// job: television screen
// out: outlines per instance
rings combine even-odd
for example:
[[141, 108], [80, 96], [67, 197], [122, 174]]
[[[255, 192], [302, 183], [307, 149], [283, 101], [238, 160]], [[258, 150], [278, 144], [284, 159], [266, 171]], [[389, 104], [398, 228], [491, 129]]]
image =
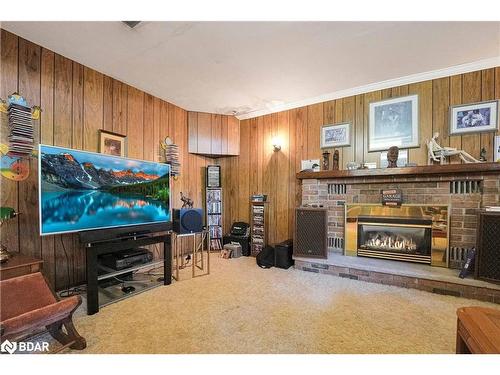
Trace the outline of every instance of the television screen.
[[131, 159], [46, 145], [39, 145], [39, 196], [40, 218], [40, 235], [46, 235], [116, 227], [166, 222], [171, 221], [170, 206], [170, 165], [161, 163]]

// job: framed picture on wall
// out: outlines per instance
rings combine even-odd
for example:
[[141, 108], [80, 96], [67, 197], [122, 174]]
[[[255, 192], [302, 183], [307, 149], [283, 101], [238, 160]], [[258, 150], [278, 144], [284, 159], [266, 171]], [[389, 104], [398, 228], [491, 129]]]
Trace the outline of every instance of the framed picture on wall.
[[494, 100], [488, 101], [463, 105], [458, 105], [450, 107], [450, 135], [462, 134], [497, 130], [498, 126], [498, 100]]
[[492, 159], [496, 162], [500, 162], [500, 136], [495, 136], [494, 141], [494, 159]]
[[105, 154], [124, 157], [127, 156], [127, 143], [126, 141], [127, 137], [123, 135], [103, 130], [99, 130], [99, 152]]
[[410, 148], [419, 146], [419, 142], [418, 113], [419, 109], [418, 100], [418, 95], [412, 95], [401, 97], [370, 103], [369, 108], [368, 152], [388, 150], [392, 146], [397, 146], [400, 148]]
[[342, 147], [350, 145], [350, 133], [351, 123], [341, 123], [339, 124], [334, 124], [326, 125], [322, 126], [321, 131], [321, 142], [320, 146], [322, 149], [327, 148]]

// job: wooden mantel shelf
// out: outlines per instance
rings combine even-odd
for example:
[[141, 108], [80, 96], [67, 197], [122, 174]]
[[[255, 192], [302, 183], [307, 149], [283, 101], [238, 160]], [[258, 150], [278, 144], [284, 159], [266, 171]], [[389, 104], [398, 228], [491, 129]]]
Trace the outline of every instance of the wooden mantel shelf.
[[420, 176], [426, 175], [447, 174], [487, 173], [500, 173], [500, 163], [488, 162], [490, 163], [458, 164], [435, 165], [395, 168], [361, 169], [357, 170], [346, 170], [310, 172], [300, 172], [295, 175], [299, 179], [339, 179], [364, 177], [366, 178], [375, 177]]

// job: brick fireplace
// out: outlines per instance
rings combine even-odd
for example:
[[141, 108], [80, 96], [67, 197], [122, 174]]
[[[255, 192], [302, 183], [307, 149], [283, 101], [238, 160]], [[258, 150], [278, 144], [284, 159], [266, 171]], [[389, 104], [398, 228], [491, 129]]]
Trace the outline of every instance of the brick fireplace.
[[[305, 271], [337, 276], [351, 279], [417, 289], [436, 293], [500, 303], [500, 285], [470, 278], [460, 279], [456, 269], [462, 265], [468, 250], [476, 245], [477, 212], [483, 207], [500, 205], [500, 163], [483, 163], [479, 164], [458, 164], [370, 170], [305, 172], [298, 173], [297, 178], [302, 181], [301, 190], [302, 205], [312, 206], [321, 205], [328, 210], [328, 259], [314, 259], [295, 257], [295, 268]], [[390, 209], [381, 205], [381, 190], [399, 189], [403, 196], [403, 205], [389, 215], [385, 211]], [[414, 263], [396, 261], [402, 251], [417, 259], [421, 255], [425, 261]], [[374, 249], [391, 255], [382, 259], [369, 259], [365, 253]], [[394, 223], [405, 227], [422, 228], [418, 231], [407, 230], [403, 231], [389, 230]], [[364, 237], [358, 237], [358, 229], [366, 229]], [[432, 228], [430, 250], [427, 243], [430, 228]], [[402, 210], [408, 210], [408, 215], [401, 215]], [[408, 233], [414, 233], [413, 239], [409, 239]], [[379, 231], [381, 221], [385, 228]], [[442, 231], [435, 236], [434, 230]]]
[[[364, 204], [381, 205], [381, 190], [386, 189], [400, 189], [403, 195], [403, 205], [432, 206], [447, 206], [449, 214], [449, 238], [447, 260], [457, 254], [475, 246], [476, 238], [477, 210], [486, 206], [499, 204], [500, 190], [500, 163], [484, 163], [482, 164], [462, 164], [438, 166], [427, 166], [389, 169], [345, 171], [327, 171], [307, 173], [300, 173], [296, 176], [302, 180], [302, 205], [321, 205], [328, 208], [328, 239], [329, 251], [343, 253], [346, 247], [345, 228], [345, 205]], [[347, 255], [356, 255], [347, 251]], [[450, 265], [454, 265], [453, 260]]]

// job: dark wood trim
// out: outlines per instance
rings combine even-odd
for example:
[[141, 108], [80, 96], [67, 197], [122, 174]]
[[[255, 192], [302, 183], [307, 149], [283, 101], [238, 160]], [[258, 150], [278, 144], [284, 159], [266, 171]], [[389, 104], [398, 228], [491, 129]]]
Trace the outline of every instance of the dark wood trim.
[[479, 173], [500, 173], [500, 163], [488, 162], [490, 163], [458, 164], [436, 165], [396, 168], [387, 168], [351, 170], [345, 170], [310, 172], [298, 172], [296, 175], [297, 179], [330, 179], [347, 178], [370, 177], [412, 176], [419, 175], [417, 176], [443, 174], [456, 174]]

